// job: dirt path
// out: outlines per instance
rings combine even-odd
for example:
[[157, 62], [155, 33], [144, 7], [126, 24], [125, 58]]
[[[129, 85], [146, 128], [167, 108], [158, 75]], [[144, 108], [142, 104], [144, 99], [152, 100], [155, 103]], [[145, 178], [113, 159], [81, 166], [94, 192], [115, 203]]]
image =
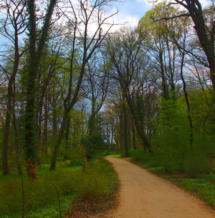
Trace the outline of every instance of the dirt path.
[[111, 162], [118, 175], [120, 183], [119, 201], [119, 205], [116, 210], [111, 212], [109, 216], [112, 218], [215, 218], [215, 211], [208, 207], [205, 203], [186, 192], [181, 189], [175, 185], [169, 182], [164, 179], [152, 174], [146, 170], [128, 161], [122, 159], [112, 158], [107, 158], [107, 160]]

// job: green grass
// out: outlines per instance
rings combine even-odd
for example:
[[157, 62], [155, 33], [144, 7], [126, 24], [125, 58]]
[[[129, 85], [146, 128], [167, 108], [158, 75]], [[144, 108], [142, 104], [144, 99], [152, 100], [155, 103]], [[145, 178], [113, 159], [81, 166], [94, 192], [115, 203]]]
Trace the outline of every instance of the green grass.
[[181, 178], [177, 178], [173, 176], [169, 176], [169, 175], [165, 177], [167, 178], [183, 187], [187, 190], [195, 194], [205, 201], [211, 206], [214, 208], [215, 208], [215, 183], [212, 183], [207, 177], [203, 178], [200, 176], [196, 178], [186, 178], [188, 177]]
[[121, 154], [111, 154], [109, 155], [105, 156], [107, 157], [120, 158], [121, 156]]
[[[62, 214], [66, 214], [69, 210], [71, 204], [78, 199], [81, 200], [86, 199], [92, 199], [103, 196], [108, 196], [116, 190], [117, 184], [117, 177], [110, 164], [104, 160], [95, 160], [90, 162], [88, 167], [83, 171], [82, 167], [68, 167], [66, 162], [62, 162], [60, 163], [57, 170], [52, 172], [48, 171], [48, 165], [44, 164], [38, 168], [38, 178], [35, 180], [28, 179], [24, 174], [24, 197], [25, 201], [24, 205], [25, 209], [25, 217], [31, 218], [50, 217], [50, 218], [59, 217], [59, 198], [60, 200], [60, 210]], [[22, 199], [21, 178], [15, 174], [5, 177], [0, 176], [0, 210], [1, 218], [9, 218], [21, 217], [22, 211]]]

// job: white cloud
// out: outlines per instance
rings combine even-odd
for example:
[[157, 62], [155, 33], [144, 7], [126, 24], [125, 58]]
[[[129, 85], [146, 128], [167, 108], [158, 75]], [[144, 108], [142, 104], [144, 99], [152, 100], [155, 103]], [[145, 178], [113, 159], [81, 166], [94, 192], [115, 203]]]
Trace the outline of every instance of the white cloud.
[[[138, 25], [139, 17], [130, 15], [131, 14], [124, 13], [120, 13], [120, 12], [114, 16], [113, 17], [109, 19], [108, 23], [113, 24], [114, 24], [110, 32], [115, 32], [124, 27], [134, 28]], [[95, 23], [91, 23], [93, 24], [89, 25], [89, 31], [91, 34], [96, 30], [97, 26]], [[103, 25], [102, 29], [103, 29], [104, 32], [107, 31], [110, 26], [111, 25]], [[109, 15], [107, 14], [103, 15], [105, 16], [105, 17]]]
[[123, 27], [136, 27], [138, 23], [139, 19], [138, 17], [127, 14], [118, 14], [114, 19], [114, 23], [116, 24], [113, 29], [114, 31], [119, 29]]
[[200, 0], [200, 4], [201, 3], [203, 7], [210, 5], [213, 0], [209, 1], [211, 0]]

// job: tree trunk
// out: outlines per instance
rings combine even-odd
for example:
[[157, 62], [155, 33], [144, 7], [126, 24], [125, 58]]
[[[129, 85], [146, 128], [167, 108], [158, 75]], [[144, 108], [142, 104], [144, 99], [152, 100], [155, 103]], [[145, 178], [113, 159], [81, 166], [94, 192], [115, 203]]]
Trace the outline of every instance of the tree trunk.
[[126, 95], [126, 99], [128, 103], [129, 108], [133, 118], [137, 132], [140, 137], [142, 141], [143, 147], [148, 149], [151, 153], [151, 146], [145, 134], [144, 129], [137, 116], [134, 108], [132, 104], [132, 102], [129, 96]]
[[130, 156], [129, 155], [128, 148], [128, 116], [125, 103], [124, 101], [122, 105], [123, 117], [123, 122], [124, 126], [123, 128], [124, 132], [123, 137], [124, 135], [124, 141], [123, 139], [124, 144], [124, 148], [126, 157]]
[[9, 173], [8, 160], [8, 145], [10, 130], [11, 117], [12, 109], [12, 99], [14, 94], [15, 96], [15, 93], [13, 93], [13, 88], [15, 81], [16, 75], [18, 70], [19, 62], [19, 53], [18, 37], [16, 29], [15, 31], [15, 47], [14, 60], [13, 71], [10, 79], [8, 84], [7, 97], [7, 105], [6, 118], [5, 125], [3, 133], [2, 148], [2, 167], [3, 175], [5, 175]]
[[135, 133], [136, 135], [135, 131], [135, 127], [132, 121], [132, 144], [134, 149], [136, 150], [136, 136]]
[[2, 169], [3, 175], [7, 175], [9, 173], [8, 160], [8, 142], [10, 130], [10, 125], [11, 117], [10, 112], [11, 114], [11, 94], [9, 90], [8, 93], [8, 99], [6, 115], [6, 119], [3, 133], [2, 148]]
[[16, 161], [16, 165], [17, 169], [19, 175], [22, 175], [22, 170], [20, 160], [20, 140], [19, 129], [17, 123], [16, 115], [15, 110], [15, 97], [16, 89], [15, 84], [14, 82], [13, 91], [13, 104], [12, 109], [13, 119], [13, 123], [15, 136], [15, 140], [14, 140], [16, 156], [15, 157]]
[[43, 149], [42, 149], [47, 155], [48, 151], [48, 146], [47, 148], [48, 144], [47, 146], [48, 140], [48, 96], [46, 95], [45, 103], [44, 107], [45, 105], [44, 110], [45, 108], [44, 121], [44, 130], [43, 137], [43, 141], [42, 145], [43, 143]]
[[70, 145], [69, 142], [70, 144], [69, 139], [70, 133], [71, 119], [71, 118], [72, 117], [68, 116], [66, 122], [66, 126], [65, 130], [66, 128], [65, 135], [65, 152], [64, 157], [66, 160], [68, 156], [67, 155], [68, 150]]
[[123, 115], [123, 111], [121, 106], [120, 111], [120, 116], [119, 114], [120, 122], [120, 129], [119, 127], [120, 133], [120, 141], [119, 139], [120, 143], [120, 152], [122, 153], [123, 152], [124, 142], [124, 124], [123, 120], [124, 122]]
[[59, 135], [57, 139], [56, 144], [55, 144], [53, 152], [50, 166], [50, 170], [54, 170], [56, 166], [57, 158], [58, 151], [62, 140], [63, 138], [66, 125], [66, 123], [67, 117], [69, 112], [66, 109], [63, 116], [63, 119], [60, 130]]
[[182, 57], [180, 69], [180, 73], [183, 84], [183, 90], [185, 98], [187, 109], [187, 116], [189, 124], [190, 130], [190, 145], [192, 148], [193, 142], [193, 123], [191, 115], [191, 110], [190, 103], [187, 90], [186, 88], [186, 84], [183, 73], [184, 61], [184, 57], [185, 55], [183, 51], [182, 56]]
[[168, 88], [166, 81], [165, 73], [164, 69], [163, 58], [163, 54], [161, 50], [159, 53], [159, 57], [160, 61], [161, 71], [160, 70], [161, 74], [162, 84], [163, 97], [166, 99], [170, 98], [169, 97], [169, 93]]
[[35, 1], [33, 0], [26, 1], [27, 9], [29, 14], [28, 19], [29, 41], [29, 59], [27, 79], [26, 101], [25, 120], [25, 146], [26, 164], [28, 175], [31, 179], [36, 177], [36, 158], [35, 135], [36, 137], [35, 130], [36, 121], [35, 118], [35, 103], [36, 95], [35, 90], [37, 74], [38, 67], [47, 38], [51, 20], [52, 15], [57, 1], [55, 0], [51, 0], [47, 9], [43, 25], [38, 43], [37, 42], [37, 29], [36, 20]]
[[[215, 60], [214, 41], [214, 23], [211, 25], [213, 25], [212, 32], [208, 34], [208, 29], [209, 29], [206, 24], [206, 19], [205, 21], [201, 5], [199, 1], [200, 0], [195, 0], [189, 1], [191, 0], [185, 0], [186, 4], [186, 9], [188, 10], [191, 17], [195, 25], [194, 27], [198, 36], [200, 44], [204, 51], [208, 61], [210, 70], [210, 77], [211, 79], [214, 92], [215, 92]], [[185, 7], [183, 3], [177, 2], [180, 4]]]
[[35, 178], [36, 176], [36, 157], [35, 138], [35, 127], [36, 123], [35, 118], [35, 85], [36, 75], [32, 65], [31, 66], [29, 72], [28, 84], [27, 89], [27, 99], [26, 110], [25, 115], [26, 113], [25, 122], [25, 148], [26, 164], [28, 176], [31, 178]]

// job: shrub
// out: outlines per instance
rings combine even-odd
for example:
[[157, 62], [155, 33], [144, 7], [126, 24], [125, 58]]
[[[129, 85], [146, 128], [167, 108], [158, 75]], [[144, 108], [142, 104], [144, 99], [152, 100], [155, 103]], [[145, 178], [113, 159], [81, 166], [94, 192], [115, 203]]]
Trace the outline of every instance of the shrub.
[[106, 144], [105, 144], [102, 136], [100, 135], [94, 135], [92, 136], [86, 136], [82, 138], [81, 142], [84, 146], [86, 150], [86, 155], [88, 159], [89, 159], [99, 154], [103, 153]]
[[202, 149], [198, 147], [194, 147], [196, 148], [190, 149], [188, 150], [185, 156], [183, 163], [184, 171], [187, 175], [192, 176], [196, 176], [200, 174], [200, 173], [209, 172], [210, 170], [209, 164], [209, 160], [207, 156], [207, 153]]
[[70, 150], [70, 166], [83, 166], [84, 164], [84, 160], [85, 152], [83, 147], [79, 145], [75, 147], [72, 147]]
[[[24, 180], [24, 196], [25, 202], [24, 204], [26, 217], [36, 217], [28, 214], [36, 214], [32, 211], [38, 211], [45, 207], [49, 208], [48, 205], [56, 205], [53, 210], [52, 206], [49, 212], [46, 209], [46, 213], [53, 211], [54, 215], [49, 217], [55, 217], [58, 209], [58, 194], [60, 195], [60, 199], [70, 199], [77, 198], [81, 199], [86, 198], [92, 198], [109, 194], [113, 191], [116, 185], [116, 176], [112, 169], [111, 165], [105, 161], [101, 160], [90, 163], [88, 168], [84, 171], [80, 168], [61, 168], [52, 172], [47, 172], [34, 180], [29, 179], [25, 177]], [[21, 182], [21, 178], [12, 178], [0, 184], [0, 209], [1, 217], [21, 217], [22, 205]], [[67, 201], [66, 205], [68, 205]]]

